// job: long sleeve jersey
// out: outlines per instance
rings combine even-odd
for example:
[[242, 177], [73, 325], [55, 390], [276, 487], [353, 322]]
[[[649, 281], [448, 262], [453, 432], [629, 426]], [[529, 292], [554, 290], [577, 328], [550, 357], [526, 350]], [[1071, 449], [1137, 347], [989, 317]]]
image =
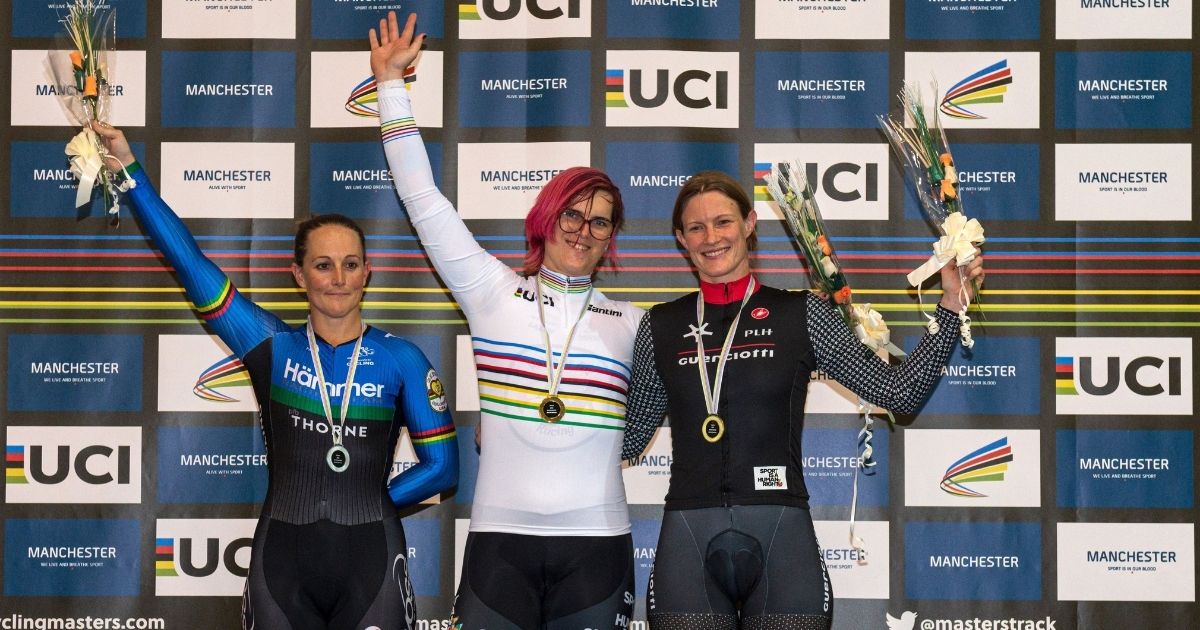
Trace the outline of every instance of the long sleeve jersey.
[[[326, 454], [332, 445], [332, 428], [324, 415], [305, 327], [294, 328], [241, 295], [222, 271], [204, 256], [186, 227], [161, 198], [142, 169], [136, 165], [130, 169], [137, 184], [130, 194], [136, 218], [175, 270], [199, 314], [246, 366], [260, 407], [260, 420], [267, 452], [269, 487], [261, 516], [300, 525], [323, 519], [350, 526], [394, 516], [397, 508], [413, 504], [456, 484], [458, 464], [454, 425], [447, 410], [442, 385], [423, 353], [412, 343], [372, 327], [366, 328], [353, 384], [346, 393], [346, 381], [354, 340], [334, 347], [318, 338], [318, 353], [337, 423], [343, 395], [352, 396], [342, 432], [344, 446], [349, 452], [349, 468], [339, 473], [326, 466]], [[419, 463], [389, 481], [397, 439], [406, 425]]]
[[[431, 262], [468, 320], [478, 380], [483, 443], [471, 517], [470, 531], [553, 536], [618, 535], [631, 531], [619, 459], [622, 440], [634, 336], [644, 311], [628, 302], [610, 300], [591, 286], [591, 278], [565, 276], [543, 268], [537, 276], [522, 277], [480, 247], [448, 199], [437, 189], [402, 81], [391, 81], [379, 85], [381, 128], [386, 156], [400, 196]], [[565, 403], [567, 414], [555, 424], [540, 419], [537, 406], [548, 394], [547, 360], [543, 329], [549, 337], [555, 367], [560, 363], [568, 332], [577, 321], [558, 395]], [[541, 284], [545, 330], [539, 318], [537, 282]], [[590, 306], [583, 308], [588, 290], [593, 291]]]

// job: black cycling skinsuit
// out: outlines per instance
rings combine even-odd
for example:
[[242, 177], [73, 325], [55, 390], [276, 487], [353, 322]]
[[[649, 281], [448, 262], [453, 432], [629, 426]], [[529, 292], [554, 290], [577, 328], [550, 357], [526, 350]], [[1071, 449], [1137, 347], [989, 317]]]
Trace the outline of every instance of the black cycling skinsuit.
[[[136, 218], [176, 270], [199, 314], [245, 364], [259, 405], [269, 472], [268, 492], [255, 533], [243, 607], [243, 627], [259, 629], [313, 629], [410, 628], [416, 613], [407, 570], [407, 548], [396, 507], [414, 504], [455, 484], [457, 479], [457, 453], [454, 429], [437, 376], [420, 350], [407, 341], [369, 326], [364, 332], [354, 382], [347, 393], [345, 382], [355, 340], [334, 347], [318, 339], [318, 356], [330, 390], [330, 405], [339, 415], [343, 394], [352, 396], [343, 432], [343, 445], [349, 452], [349, 468], [337, 473], [326, 464], [326, 453], [332, 444], [331, 430], [322, 409], [305, 328], [293, 328], [239, 294], [221, 270], [204, 256], [183, 224], [162, 200], [137, 164], [130, 168], [137, 185], [131, 192]], [[388, 482], [397, 440], [407, 426], [419, 463]]]
[[[724, 436], [713, 444], [704, 439], [701, 426], [707, 414], [698, 373], [695, 335], [686, 336], [696, 328], [696, 293], [652, 309], [642, 322], [637, 337], [623, 458], [638, 456], [668, 412], [671, 418], [673, 449], [671, 480], [647, 604], [652, 629], [823, 629], [832, 626], [832, 591], [815, 539], [803, 476], [801, 445], [807, 387], [813, 370], [821, 370], [876, 405], [900, 413], [913, 413], [929, 394], [957, 338], [957, 316], [938, 307], [939, 334], [925, 336], [902, 366], [890, 366], [867, 352], [830, 304], [809, 292], [794, 293], [761, 286], [745, 305], [727, 363], [717, 411], [726, 424]], [[701, 284], [705, 302], [705, 351], [710, 383], [715, 377], [720, 346], [741, 304], [749, 278], [728, 284]]]

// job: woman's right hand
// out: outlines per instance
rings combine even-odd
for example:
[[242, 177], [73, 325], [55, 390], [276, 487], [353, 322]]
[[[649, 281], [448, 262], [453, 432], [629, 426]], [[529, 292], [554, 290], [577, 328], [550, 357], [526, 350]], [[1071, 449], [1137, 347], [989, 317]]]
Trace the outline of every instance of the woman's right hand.
[[129, 144], [121, 130], [103, 122], [93, 121], [91, 125], [93, 131], [100, 136], [110, 157], [120, 161], [120, 167], [127, 167], [136, 160]]
[[408, 17], [402, 33], [399, 28], [395, 11], [389, 11], [386, 19], [380, 19], [378, 34], [375, 29], [370, 29], [369, 36], [371, 51], [371, 69], [378, 83], [403, 78], [405, 70], [413, 64], [425, 40], [425, 34], [414, 36], [417, 17], [413, 12]]

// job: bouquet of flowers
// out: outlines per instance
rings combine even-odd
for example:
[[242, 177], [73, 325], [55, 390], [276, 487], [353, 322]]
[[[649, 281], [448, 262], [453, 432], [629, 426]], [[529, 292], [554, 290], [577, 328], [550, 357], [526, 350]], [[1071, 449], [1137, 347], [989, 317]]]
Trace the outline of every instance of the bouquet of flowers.
[[[975, 219], [967, 219], [959, 192], [955, 163], [935, 109], [932, 129], [927, 121], [919, 88], [909, 84], [899, 96], [904, 112], [914, 125], [911, 129], [896, 120], [880, 115], [877, 119], [890, 145], [901, 159], [906, 177], [913, 186], [927, 219], [943, 234], [933, 247], [933, 256], [906, 277], [911, 285], [919, 289], [922, 282], [934, 274], [952, 258], [960, 268], [974, 259], [977, 245], [985, 242], [983, 226]], [[959, 313], [961, 337], [966, 348], [974, 346], [970, 328], [971, 322], [965, 305]], [[936, 319], [925, 312], [931, 332], [936, 332]], [[963, 304], [967, 302], [963, 283]], [[936, 96], [937, 87], [935, 82], [933, 89]], [[978, 300], [978, 290], [973, 292]]]
[[768, 190], [781, 209], [797, 244], [805, 256], [811, 284], [813, 288], [831, 296], [847, 324], [862, 343], [873, 351], [883, 349], [893, 356], [901, 357], [905, 354], [890, 341], [890, 332], [882, 316], [868, 305], [852, 304], [852, 292], [826, 231], [812, 191], [802, 166], [794, 162], [775, 164], [766, 180]]
[[93, 122], [107, 123], [113, 55], [109, 55], [115, 48], [115, 10], [102, 8], [101, 0], [75, 0], [68, 5], [68, 14], [60, 20], [65, 28], [71, 51], [50, 51], [47, 62], [57, 85], [73, 87], [60, 92], [60, 101], [68, 114], [82, 129], [66, 146], [65, 152], [69, 159], [71, 170], [79, 182], [76, 197], [77, 208], [90, 202], [94, 186], [101, 188], [110, 221], [115, 225], [118, 221], [118, 195], [134, 184], [128, 176], [119, 177], [112, 165], [117, 161], [109, 157], [99, 137], [91, 128]]

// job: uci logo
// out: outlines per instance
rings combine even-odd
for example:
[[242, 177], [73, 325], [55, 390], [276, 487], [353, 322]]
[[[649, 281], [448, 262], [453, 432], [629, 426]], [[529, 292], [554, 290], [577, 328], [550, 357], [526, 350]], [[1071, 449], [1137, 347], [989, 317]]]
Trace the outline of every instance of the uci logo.
[[823, 171], [817, 163], [805, 163], [807, 180], [819, 189], [813, 192], [822, 192], [833, 201], [842, 202], [850, 202], [862, 199], [869, 202], [879, 201], [879, 165], [875, 163], [860, 164], [849, 162], [838, 162], [825, 167]]
[[[524, 0], [524, 4], [529, 15], [537, 19], [548, 20], [560, 18], [565, 14], [569, 18], [579, 18], [581, 14], [581, 0], [570, 0], [566, 2], [546, 0]], [[483, 15], [489, 19], [499, 21], [515, 19], [519, 16], [522, 8], [522, 0], [479, 0], [478, 5]]]
[[1112, 394], [1123, 384], [1128, 391], [1140, 396], [1156, 396], [1164, 394], [1171, 396], [1182, 395], [1182, 370], [1180, 357], [1169, 357], [1165, 362], [1161, 357], [1143, 356], [1130, 360], [1122, 366], [1120, 357], [1109, 357], [1094, 360], [1093, 357], [1078, 357], [1078, 386], [1084, 393], [1094, 396], [1104, 396]]
[[672, 75], [672, 71], [665, 69], [653, 70], [653, 78], [646, 77], [647, 73], [640, 69], [630, 69], [628, 75], [627, 94], [632, 104], [640, 108], [655, 108], [664, 105], [670, 97], [688, 109], [729, 109], [729, 71], [710, 72], [697, 69], [684, 70]]
[[220, 566], [233, 576], [244, 578], [248, 576], [248, 566], [243, 566], [237, 562], [236, 555], [240, 550], [250, 548], [253, 539], [246, 537], [234, 539], [221, 550], [221, 541], [216, 538], [205, 538], [203, 544], [202, 551], [193, 538], [180, 538], [176, 541], [178, 545], [177, 562], [180, 573], [191, 577], [200, 578], [208, 577], [214, 574]]
[[[29, 449], [28, 470], [30, 478], [38, 484], [47, 485], [64, 483], [73, 472], [74, 477], [86, 484], [93, 485], [119, 484], [124, 485], [130, 484], [131, 456], [131, 446], [119, 446], [115, 449], [102, 445], [87, 446], [79, 449], [73, 454], [70, 445], [58, 445], [53, 456], [48, 455], [42, 445], [31, 445]], [[52, 466], [52, 470], [47, 470], [47, 466]]]
[[1191, 415], [1193, 411], [1192, 356], [1192, 339], [1187, 337], [1172, 338], [1136, 337], [1082, 337], [1055, 339], [1054, 379], [1056, 414], [1136, 415]]

